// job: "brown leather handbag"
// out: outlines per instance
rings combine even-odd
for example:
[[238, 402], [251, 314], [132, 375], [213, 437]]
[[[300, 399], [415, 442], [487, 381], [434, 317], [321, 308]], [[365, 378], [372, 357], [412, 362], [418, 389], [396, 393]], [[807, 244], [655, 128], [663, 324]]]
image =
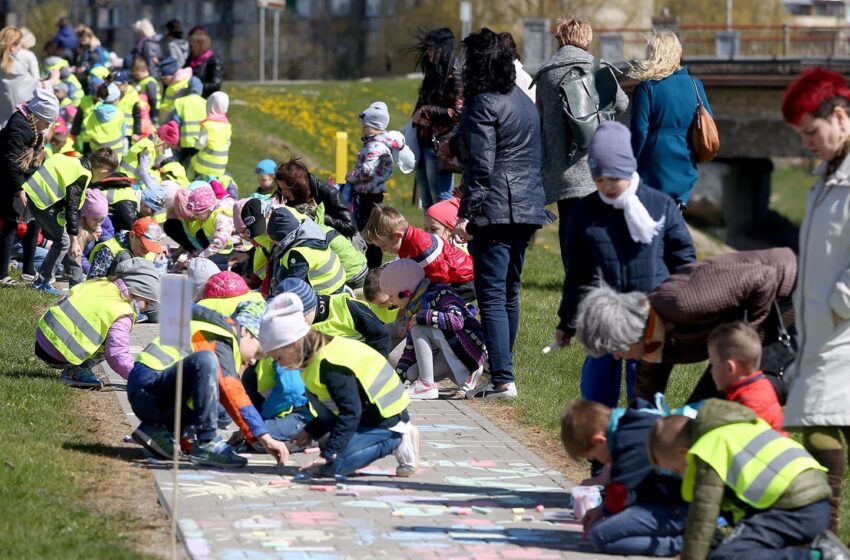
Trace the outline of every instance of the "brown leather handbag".
[[691, 142], [696, 156], [697, 163], [702, 163], [710, 161], [716, 157], [720, 147], [720, 143], [718, 131], [714, 120], [705, 107], [699, 93], [695, 80], [692, 80], [697, 99], [697, 109], [692, 123], [690, 129]]

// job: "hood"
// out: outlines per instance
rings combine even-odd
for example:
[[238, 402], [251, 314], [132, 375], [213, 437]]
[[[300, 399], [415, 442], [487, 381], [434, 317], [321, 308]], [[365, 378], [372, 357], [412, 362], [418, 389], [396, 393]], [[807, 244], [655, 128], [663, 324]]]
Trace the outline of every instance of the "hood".
[[182, 68], [176, 72], [173, 79], [173, 83], [180, 82], [185, 80], [189, 80], [193, 75], [192, 68]]
[[371, 140], [383, 144], [392, 150], [402, 150], [405, 146], [405, 139], [403, 133], [394, 130], [375, 135]]
[[294, 246], [299, 245], [312, 241], [326, 243], [326, 236], [319, 226], [308, 217], [301, 220], [285, 207], [281, 207], [274, 210], [269, 220], [266, 233], [273, 240], [279, 242], [279, 248], [284, 251]]
[[593, 60], [593, 56], [587, 51], [571, 45], [567, 45], [562, 47], [547, 61], [539, 68], [534, 78], [535, 81], [544, 73], [552, 69], [578, 63], [584, 63], [591, 64]]
[[100, 122], [106, 122], [112, 119], [116, 115], [117, 109], [115, 106], [109, 103], [100, 103], [95, 107], [94, 112], [96, 116]]
[[691, 429], [692, 441], [695, 441], [708, 432], [721, 426], [733, 423], [755, 423], [758, 417], [751, 409], [738, 403], [719, 399], [707, 399], [701, 406]]

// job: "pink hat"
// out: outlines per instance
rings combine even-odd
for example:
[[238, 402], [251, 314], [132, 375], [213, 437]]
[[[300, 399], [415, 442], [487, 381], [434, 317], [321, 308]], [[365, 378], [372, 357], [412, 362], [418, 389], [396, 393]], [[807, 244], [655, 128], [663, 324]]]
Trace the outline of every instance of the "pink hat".
[[209, 183], [213, 190], [217, 199], [220, 200], [227, 197], [228, 195], [227, 191], [219, 181], [212, 179]]
[[245, 281], [240, 275], [230, 271], [222, 271], [212, 276], [206, 283], [203, 294], [203, 298], [228, 298], [243, 295], [249, 292], [249, 288]]
[[158, 130], [158, 136], [167, 144], [174, 146], [179, 145], [179, 127], [176, 121], [172, 120], [160, 126]]
[[189, 202], [190, 192], [186, 189], [181, 188], [177, 190], [174, 196], [172, 209], [175, 216], [179, 219], [192, 219], [193, 214], [189, 207]]
[[453, 230], [457, 224], [458, 220], [458, 215], [460, 203], [460, 199], [454, 197], [447, 200], [441, 201], [431, 206], [426, 210], [425, 215], [435, 220], [451, 230]]
[[387, 294], [394, 294], [401, 298], [410, 297], [425, 277], [424, 269], [412, 259], [403, 258], [394, 260], [385, 265], [380, 274], [379, 281], [381, 291]]
[[217, 200], [212, 187], [204, 185], [197, 188], [190, 193], [187, 206], [188, 210], [194, 214], [199, 214], [210, 210], [215, 207]]
[[64, 134], [68, 133], [68, 128], [65, 120], [60, 116], [59, 116], [54, 127], [54, 133], [59, 134]]
[[106, 198], [101, 190], [94, 188], [85, 189], [85, 200], [80, 211], [80, 216], [83, 217], [98, 219], [103, 219], [107, 216], [108, 210], [108, 203]]

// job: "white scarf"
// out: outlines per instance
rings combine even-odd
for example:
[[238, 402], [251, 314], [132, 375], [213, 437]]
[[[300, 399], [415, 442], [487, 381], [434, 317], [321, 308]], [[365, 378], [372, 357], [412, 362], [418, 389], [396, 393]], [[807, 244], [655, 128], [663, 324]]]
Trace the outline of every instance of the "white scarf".
[[637, 189], [641, 179], [636, 171], [632, 176], [628, 189], [616, 198], [609, 198], [600, 191], [599, 196], [604, 203], [623, 210], [626, 223], [630, 234], [633, 240], [638, 243], [649, 244], [656, 235], [663, 229], [665, 222], [664, 216], [658, 222], [654, 221], [645, 207], [636, 195]]

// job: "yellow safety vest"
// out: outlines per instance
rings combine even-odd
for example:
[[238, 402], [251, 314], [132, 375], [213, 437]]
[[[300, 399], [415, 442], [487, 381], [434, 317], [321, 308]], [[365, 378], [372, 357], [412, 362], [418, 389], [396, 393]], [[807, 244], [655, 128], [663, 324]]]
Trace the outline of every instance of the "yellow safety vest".
[[117, 203], [125, 200], [129, 200], [138, 203], [138, 198], [137, 191], [130, 186], [117, 188], [104, 188], [100, 189], [106, 197], [108, 204], [111, 208]]
[[376, 405], [383, 418], [389, 418], [403, 412], [410, 403], [410, 398], [394, 369], [381, 354], [361, 342], [341, 337], [335, 337], [327, 344], [322, 349], [302, 372], [302, 377], [305, 383], [309, 402], [318, 411], [325, 409], [338, 416], [339, 411], [326, 386], [321, 382], [320, 371], [323, 361], [352, 371], [370, 402]]
[[79, 107], [85, 93], [82, 86], [77, 77], [72, 74], [64, 81], [69, 85], [69, 95], [73, 106]]
[[135, 105], [141, 102], [141, 99], [138, 91], [133, 87], [128, 85], [116, 105], [124, 114], [125, 134], [127, 137], [132, 136], [134, 123], [133, 110]]
[[253, 240], [257, 245], [254, 250], [253, 263], [253, 273], [262, 280], [266, 277], [268, 270], [269, 256], [271, 253], [271, 240], [268, 235], [265, 233], [253, 239]]
[[162, 180], [172, 180], [179, 184], [182, 187], [186, 187], [190, 183], [187, 176], [185, 168], [177, 161], [172, 161], [162, 165], [159, 169]]
[[123, 251], [127, 251], [118, 241], [115, 237], [113, 237], [103, 242], [97, 243], [93, 248], [88, 257], [89, 262], [93, 261], [95, 256], [102, 248], [106, 247], [115, 258]]
[[201, 125], [202, 133], [206, 131], [207, 142], [191, 160], [192, 167], [198, 175], [214, 177], [219, 177], [225, 174], [228, 162], [232, 128], [230, 123], [206, 120]]
[[345, 271], [346, 278], [346, 282], [350, 281], [365, 273], [368, 266], [365, 254], [355, 248], [349, 239], [341, 234], [333, 228], [317, 221], [316, 223], [325, 234], [326, 239], [331, 250], [335, 252], [339, 258]]
[[346, 280], [345, 271], [339, 258], [330, 248], [324, 249], [318, 249], [306, 247], [294, 247], [286, 252], [280, 259], [281, 266], [287, 267], [292, 253], [296, 252], [302, 256], [308, 264], [308, 276], [307, 280], [317, 294], [326, 295], [331, 295], [341, 290]]
[[265, 302], [265, 300], [260, 292], [250, 291], [241, 295], [225, 298], [204, 298], [197, 302], [197, 304], [217, 312], [223, 315], [230, 316], [235, 312], [238, 305], [244, 302]]
[[78, 365], [96, 355], [104, 344], [109, 329], [120, 317], [129, 315], [135, 324], [136, 314], [130, 302], [124, 298], [116, 285], [107, 279], [93, 279], [74, 286], [67, 297], [51, 308], [40, 318], [37, 328], [66, 360], [73, 365]]
[[153, 141], [148, 136], [133, 144], [123, 158], [120, 164], [120, 169], [131, 178], [137, 180], [141, 179], [138, 167], [139, 157], [143, 152], [148, 151], [150, 155], [148, 167], [148, 172], [152, 175], [153, 167], [153, 163], [156, 157], [156, 147]]
[[93, 108], [82, 123], [86, 131], [88, 140], [91, 145], [92, 151], [104, 147], [112, 148], [119, 156], [123, 155], [126, 149], [126, 142], [124, 128], [124, 115], [121, 109], [117, 110], [113, 118], [106, 122], [102, 122], [98, 119]]
[[362, 301], [378, 318], [383, 324], [391, 324], [397, 320], [401, 310], [397, 308], [390, 308], [382, 307], [370, 302]]
[[[211, 212], [209, 216], [204, 221], [192, 220], [185, 222], [188, 230], [196, 239], [198, 231], [203, 231], [208, 242], [212, 241], [215, 233], [215, 222], [220, 213], [224, 212], [225, 214], [232, 217], [232, 209], [218, 208]], [[219, 254], [230, 254], [233, 250], [233, 241], [231, 236], [224, 248], [217, 252]]]
[[202, 121], [206, 118], [207, 114], [206, 107], [206, 100], [198, 94], [190, 94], [179, 98], [174, 101], [174, 111], [180, 119], [179, 132], [180, 133], [179, 144], [179, 148], [194, 148], [200, 135]]
[[84, 144], [89, 142], [87, 131], [85, 127], [85, 122], [92, 111], [95, 104], [94, 96], [89, 95], [85, 95], [82, 99], [78, 108], [78, 111], [81, 115], [81, 124], [80, 131], [76, 140], [76, 144], [78, 151], [82, 151]]
[[164, 92], [162, 101], [159, 106], [160, 115], [164, 115], [174, 107], [174, 103], [176, 99], [184, 96], [188, 90], [189, 79], [176, 82], [173, 82], [166, 87]]
[[[53, 154], [47, 158], [39, 169], [26, 181], [21, 186], [26, 193], [29, 200], [37, 209], [43, 210], [57, 203], [65, 198], [67, 187], [85, 176], [87, 185], [91, 178], [91, 172], [82, 165], [80, 159], [62, 154]], [[84, 200], [84, 195], [80, 200], [81, 206]]]
[[[155, 92], [156, 99], [158, 102], [160, 95], [160, 83], [155, 77], [151, 76], [147, 76], [138, 82], [136, 86], [137, 91], [140, 95], [147, 95], [147, 85], [152, 82], [156, 85]], [[150, 103], [150, 100], [147, 101]]]
[[765, 421], [759, 419], [755, 422], [742, 422], [725, 425], [714, 429], [700, 437], [691, 447], [686, 456], [686, 468], [682, 483], [682, 497], [689, 502], [693, 501], [696, 478], [696, 461], [697, 457], [713, 468], [728, 487], [732, 489], [739, 499], [757, 509], [768, 509], [779, 499], [794, 479], [803, 472], [810, 469], [826, 471], [800, 444], [772, 429]]
[[[161, 344], [158, 336], [137, 355], [135, 361], [157, 371], [163, 371], [184, 357], [193, 352], [193, 349], [185, 349], [182, 353], [175, 347]], [[202, 332], [224, 337], [231, 343], [235, 364], [235, 370], [240, 371], [242, 365], [238, 339], [233, 332], [222, 327], [198, 320], [191, 320], [190, 325], [191, 340], [194, 341], [197, 333]]]
[[348, 293], [342, 293], [329, 296], [328, 307], [328, 316], [325, 320], [311, 324], [313, 329], [327, 335], [335, 337], [343, 337], [356, 340], [363, 341], [364, 337], [356, 328], [353, 317], [349, 309], [348, 304], [351, 297]]

